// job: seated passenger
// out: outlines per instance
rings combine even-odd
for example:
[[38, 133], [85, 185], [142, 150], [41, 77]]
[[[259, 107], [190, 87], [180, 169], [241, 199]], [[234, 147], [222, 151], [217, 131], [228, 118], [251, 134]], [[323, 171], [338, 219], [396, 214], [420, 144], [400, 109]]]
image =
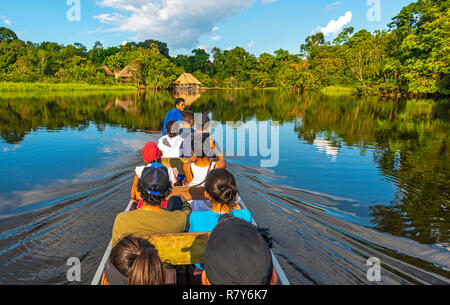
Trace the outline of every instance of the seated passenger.
[[212, 232], [205, 248], [204, 261], [204, 270], [202, 274], [202, 281], [203, 285], [276, 285], [278, 278], [272, 260], [268, 239], [264, 238], [255, 226], [241, 219], [226, 215], [219, 222]]
[[[226, 162], [224, 158], [220, 153], [213, 145], [209, 134], [198, 134], [193, 137], [191, 141], [192, 153], [193, 155], [189, 161], [183, 165], [183, 169], [186, 176], [187, 184], [192, 187], [197, 186], [204, 186], [205, 181], [208, 174], [214, 169], [225, 168], [226, 166]], [[214, 162], [209, 159], [213, 155], [218, 157], [217, 162]]]
[[158, 252], [152, 244], [145, 240], [129, 235], [122, 238], [112, 250], [109, 258], [105, 266], [104, 276], [102, 280], [102, 285], [160, 285], [169, 284], [166, 280], [165, 268], [158, 255]]
[[138, 183], [138, 179], [139, 179], [144, 168], [156, 162], [159, 163], [161, 162], [161, 157], [162, 155], [155, 142], [148, 142], [144, 147], [142, 150], [142, 154], [143, 160], [146, 164], [147, 165], [136, 167], [135, 172], [136, 173], [134, 179], [131, 191], [131, 199], [135, 203], [137, 203], [140, 198], [137, 197], [137, 191], [136, 193]]
[[225, 169], [215, 169], [208, 176], [205, 183], [205, 197], [211, 201], [212, 208], [208, 211], [196, 211], [191, 213], [190, 218], [190, 223], [189, 232], [211, 232], [216, 225], [220, 217], [224, 214], [231, 214], [236, 217], [242, 218], [248, 222], [252, 222], [252, 214], [246, 209], [242, 209], [238, 203], [236, 202], [238, 193], [234, 176], [230, 172]]
[[182, 121], [180, 127], [180, 136], [182, 136], [184, 138], [194, 133], [194, 129], [192, 127], [194, 123], [194, 113], [191, 111], [187, 110], [182, 112]]
[[152, 234], [179, 233], [183, 232], [187, 229], [189, 216], [191, 212], [191, 208], [189, 203], [181, 197], [183, 204], [181, 210], [169, 211], [162, 209], [161, 202], [170, 195], [172, 188], [168, 175], [167, 167], [161, 166], [153, 166], [144, 168], [142, 175], [138, 182], [138, 191], [143, 200], [143, 205], [141, 209], [121, 213], [117, 215], [114, 223], [112, 235], [112, 241], [113, 247], [123, 236], [132, 234], [138, 236]]
[[179, 129], [180, 123], [173, 120], [167, 123], [167, 135], [160, 138], [158, 142], [158, 147], [162, 153], [162, 158], [179, 158], [180, 154], [180, 147], [182, 143], [183, 139], [179, 134]]
[[[162, 154], [158, 147], [156, 143], [152, 142], [148, 142], [142, 150], [142, 154], [144, 162], [148, 164], [143, 166], [139, 166], [135, 168], [135, 175], [131, 191], [131, 199], [135, 205], [140, 209], [143, 203], [137, 192], [138, 180], [141, 176], [143, 170], [147, 167], [154, 165], [161, 166], [161, 160]], [[178, 183], [177, 170], [176, 172], [172, 169], [168, 170], [169, 178], [173, 186], [177, 181]]]
[[[185, 158], [189, 158], [193, 156], [192, 151], [192, 139], [193, 139], [195, 135], [201, 134], [205, 134], [209, 135], [210, 133], [210, 120], [208, 116], [202, 113], [200, 121], [199, 119], [195, 120], [193, 124], [195, 128], [192, 132], [192, 128], [190, 133], [188, 132], [191, 136], [184, 135], [185, 132], [182, 133], [183, 141], [180, 147], [180, 157]], [[212, 155], [211, 158], [212, 158], [216, 157]], [[213, 145], [214, 147], [214, 141], [213, 143], [212, 141]]]

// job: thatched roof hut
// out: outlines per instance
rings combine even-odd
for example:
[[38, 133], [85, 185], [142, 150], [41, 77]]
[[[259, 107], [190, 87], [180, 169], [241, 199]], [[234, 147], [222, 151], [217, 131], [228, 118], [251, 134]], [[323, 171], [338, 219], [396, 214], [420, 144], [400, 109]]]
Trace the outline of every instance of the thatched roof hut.
[[103, 65], [102, 68], [104, 69], [106, 76], [112, 76], [113, 78], [114, 74], [106, 65]]
[[177, 80], [172, 83], [172, 87], [176, 89], [192, 89], [190, 88], [199, 89], [201, 86], [201, 82], [196, 79], [191, 73], [183, 73]]
[[133, 66], [129, 65], [127, 65], [123, 70], [119, 72], [115, 72], [115, 76], [116, 78], [120, 78], [123, 81], [128, 81], [132, 80], [134, 76], [132, 72], [135, 68]]

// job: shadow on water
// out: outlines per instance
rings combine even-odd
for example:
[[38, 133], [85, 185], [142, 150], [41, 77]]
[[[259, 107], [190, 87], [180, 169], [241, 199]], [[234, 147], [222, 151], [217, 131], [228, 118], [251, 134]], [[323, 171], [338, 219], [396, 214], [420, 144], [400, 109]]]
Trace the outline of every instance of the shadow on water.
[[[228, 165], [238, 179], [241, 195], [260, 226], [270, 228], [276, 254], [292, 284], [368, 284], [366, 259], [377, 256], [382, 262], [382, 284], [428, 283], [437, 284], [450, 283], [450, 215], [448, 206], [450, 169], [448, 131], [449, 121], [449, 106], [447, 101], [419, 100], [397, 101], [380, 101], [376, 99], [340, 98], [333, 99], [319, 95], [300, 95], [277, 91], [222, 91], [203, 93], [189, 108], [195, 112], [209, 113], [215, 121], [279, 121], [283, 128], [281, 139], [280, 165], [271, 169], [262, 169], [246, 158], [231, 158]], [[110, 238], [115, 215], [126, 208], [134, 167], [142, 162], [138, 152], [146, 140], [156, 140], [158, 136], [137, 132], [144, 130], [160, 130], [165, 113], [173, 107], [173, 97], [167, 92], [149, 92], [143, 95], [75, 94], [32, 96], [26, 94], [0, 96], [0, 161], [3, 171], [0, 176], [0, 284], [69, 284], [66, 277], [68, 257], [79, 257], [82, 263], [82, 285], [90, 282]], [[368, 167], [377, 176], [375, 180], [365, 172]]]

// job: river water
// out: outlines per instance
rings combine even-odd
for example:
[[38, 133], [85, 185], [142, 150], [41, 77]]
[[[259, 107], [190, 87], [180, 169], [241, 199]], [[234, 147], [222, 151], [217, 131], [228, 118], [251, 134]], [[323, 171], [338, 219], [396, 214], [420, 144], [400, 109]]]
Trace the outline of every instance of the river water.
[[[241, 195], [259, 225], [269, 228], [274, 242], [274, 251], [291, 284], [450, 284], [450, 226], [449, 187], [450, 167], [449, 138], [450, 108], [447, 100], [413, 100], [393, 101], [374, 98], [330, 97], [318, 94], [299, 94], [282, 91], [243, 91], [210, 91], [185, 95], [190, 110], [207, 114], [218, 123], [214, 130], [223, 130], [223, 141], [219, 144], [227, 154], [228, 167], [237, 178]], [[75, 257], [81, 260], [81, 285], [90, 283], [110, 238], [115, 215], [126, 208], [135, 167], [142, 164], [140, 151], [147, 141], [157, 141], [159, 135], [151, 132], [161, 130], [165, 113], [173, 107], [174, 96], [167, 92], [149, 92], [136, 94], [92, 93], [0, 94], [0, 284], [67, 284], [68, 258]], [[377, 257], [381, 263], [381, 282], [370, 282], [367, 277], [368, 270], [367, 259]], [[227, 135], [247, 129], [246, 141], [241, 143]], [[264, 138], [265, 125], [270, 127]]]

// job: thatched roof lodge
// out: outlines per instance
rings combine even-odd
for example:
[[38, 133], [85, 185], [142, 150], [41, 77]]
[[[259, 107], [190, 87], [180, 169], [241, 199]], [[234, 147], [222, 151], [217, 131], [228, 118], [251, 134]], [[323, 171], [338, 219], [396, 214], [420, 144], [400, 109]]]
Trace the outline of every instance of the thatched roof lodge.
[[132, 80], [134, 76], [132, 72], [135, 68], [130, 65], [128, 65], [121, 71], [115, 72], [115, 76], [116, 80], [118, 78], [122, 80], [123, 82], [127, 82]]
[[171, 87], [175, 89], [200, 89], [201, 87], [201, 82], [196, 79], [191, 73], [183, 73], [177, 80], [172, 83]]
[[110, 77], [114, 76], [114, 73], [105, 65], [103, 65], [102, 68], [104, 69], [106, 77], [107, 76], [112, 76]]

